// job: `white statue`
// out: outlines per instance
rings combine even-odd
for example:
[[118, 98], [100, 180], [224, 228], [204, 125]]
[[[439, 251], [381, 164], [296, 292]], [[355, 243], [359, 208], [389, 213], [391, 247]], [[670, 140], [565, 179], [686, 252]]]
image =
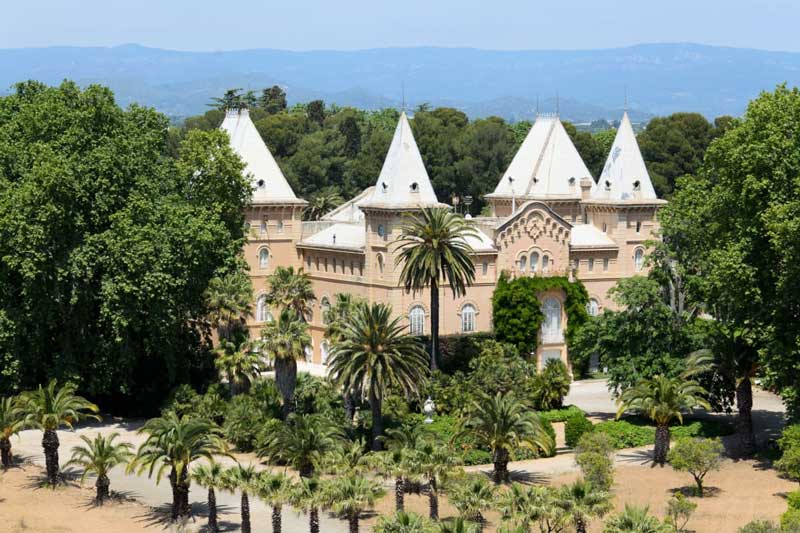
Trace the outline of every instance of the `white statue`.
[[430, 424], [434, 421], [432, 417], [435, 413], [435, 404], [432, 399], [428, 397], [424, 404], [423, 408], [423, 412], [426, 417], [424, 421], [425, 424]]

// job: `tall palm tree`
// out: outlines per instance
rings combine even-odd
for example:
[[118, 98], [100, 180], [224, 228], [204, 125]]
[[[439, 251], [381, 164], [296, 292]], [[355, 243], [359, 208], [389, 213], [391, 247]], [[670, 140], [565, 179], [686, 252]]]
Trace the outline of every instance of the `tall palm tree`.
[[374, 533], [430, 533], [432, 526], [425, 518], [415, 513], [408, 513], [400, 511], [391, 516], [384, 516], [380, 518], [374, 528]]
[[379, 498], [383, 496], [383, 490], [379, 483], [362, 476], [352, 474], [347, 476], [337, 478], [325, 483], [324, 493], [327, 506], [336, 514], [348, 520], [350, 533], [358, 533], [360, 519], [363, 512], [372, 507]]
[[11, 441], [11, 437], [15, 435], [21, 431], [23, 427], [23, 414], [19, 404], [19, 399], [15, 397], [2, 397], [0, 400], [0, 457], [3, 469], [10, 468], [12, 464]]
[[270, 306], [291, 309], [299, 317], [306, 321], [310, 321], [312, 310], [312, 305], [316, 299], [314, 294], [310, 276], [301, 268], [297, 270], [292, 267], [277, 267], [274, 272], [267, 277], [269, 289], [266, 295], [266, 299]]
[[298, 470], [301, 477], [312, 477], [317, 469], [322, 465], [325, 457], [340, 444], [343, 437], [341, 430], [331, 421], [320, 415], [292, 415], [284, 424], [280, 424], [267, 438], [259, 451], [259, 457], [265, 458], [271, 462], [283, 462]]
[[562, 487], [558, 496], [558, 504], [570, 518], [575, 528], [577, 533], [585, 533], [589, 522], [596, 517], [602, 517], [612, 509], [611, 496], [608, 492], [594, 487], [584, 480], [580, 479], [570, 485]]
[[425, 351], [417, 339], [404, 333], [400, 317], [391, 319], [391, 306], [375, 302], [372, 305], [362, 304], [357, 305], [339, 343], [333, 346], [329, 359], [329, 376], [346, 390], [353, 391], [369, 402], [372, 414], [372, 450], [379, 450], [381, 446], [378, 438], [383, 434], [382, 401], [388, 390], [399, 391], [407, 396], [416, 395], [427, 379]]
[[309, 529], [310, 533], [320, 533], [319, 509], [324, 506], [325, 502], [322, 485], [319, 478], [313, 477], [311, 478], [300, 478], [299, 482], [294, 485], [289, 495], [289, 503], [297, 510], [307, 513], [309, 517]]
[[225, 480], [223, 475], [225, 471], [222, 465], [216, 461], [212, 460], [207, 463], [198, 465], [193, 471], [191, 477], [198, 485], [207, 489], [208, 521], [208, 531], [211, 533], [219, 533], [218, 518], [218, 513], [216, 499], [216, 490], [225, 488]]
[[637, 384], [623, 392], [617, 402], [619, 406], [617, 414], [617, 419], [626, 411], [640, 412], [652, 420], [656, 425], [656, 433], [654, 455], [654, 463], [663, 465], [666, 461], [671, 439], [670, 424], [675, 419], [683, 424], [683, 412], [687, 412], [699, 407], [710, 409], [710, 405], [706, 399], [707, 391], [695, 380], [685, 374], [674, 378], [658, 375], [650, 379], [641, 380]]
[[485, 476], [481, 474], [470, 475], [466, 480], [459, 481], [449, 493], [450, 502], [458, 511], [460, 516], [465, 519], [470, 520], [476, 523], [478, 527], [478, 531], [482, 533], [485, 523], [484, 512], [494, 507], [496, 492], [495, 487], [488, 482]]
[[670, 533], [675, 530], [668, 524], [661, 522], [654, 516], [649, 514], [649, 507], [640, 507], [626, 504], [623, 512], [614, 515], [606, 522], [603, 529], [603, 533]]
[[257, 483], [258, 497], [272, 508], [272, 529], [273, 533], [280, 533], [282, 529], [282, 510], [283, 504], [289, 501], [294, 488], [290, 480], [285, 474], [281, 473], [274, 474], [269, 472], [263, 472], [260, 477]]
[[[331, 345], [335, 345], [343, 339], [344, 332], [356, 305], [365, 301], [361, 298], [349, 293], [337, 293], [334, 298], [334, 302], [328, 309], [324, 311], [323, 320], [327, 326], [324, 335]], [[345, 417], [348, 422], [352, 422], [355, 411], [355, 402], [352, 391], [348, 390], [343, 390], [343, 396], [345, 411]]]
[[538, 416], [511, 392], [504, 394], [498, 392], [494, 397], [481, 393], [479, 399], [473, 402], [470, 415], [463, 423], [462, 434], [470, 434], [477, 443], [485, 445], [492, 451], [494, 467], [493, 474], [495, 483], [507, 482], [509, 478], [508, 465], [510, 458], [510, 450], [517, 447], [523, 447], [531, 449], [539, 449], [549, 452], [555, 447], [551, 436], [547, 434]]
[[119, 437], [119, 433], [113, 433], [106, 437], [98, 433], [93, 440], [84, 435], [80, 437], [85, 445], [72, 447], [72, 456], [67, 465], [76, 465], [83, 469], [81, 480], [82, 483], [88, 474], [92, 473], [96, 475], [96, 503], [102, 505], [109, 496], [110, 481], [108, 475], [109, 471], [117, 465], [126, 464], [133, 456], [133, 445], [126, 442], [117, 443], [113, 442]]
[[256, 343], [249, 341], [237, 342], [230, 340], [220, 340], [219, 347], [213, 351], [216, 357], [215, 366], [221, 377], [225, 378], [228, 382], [232, 396], [247, 390], [265, 368], [263, 358]]
[[139, 475], [147, 471], [149, 477], [156, 476], [156, 484], [167, 473], [171, 485], [173, 498], [172, 507], [172, 520], [177, 520], [189, 516], [190, 464], [194, 461], [202, 458], [212, 461], [215, 455], [227, 455], [227, 448], [221, 436], [221, 430], [209, 420], [185, 416], [179, 417], [173, 412], [167, 412], [160, 417], [148, 420], [138, 432], [148, 436], [137, 451], [136, 457], [128, 464], [128, 472], [135, 472]]
[[267, 323], [262, 332], [262, 346], [264, 351], [274, 362], [276, 382], [283, 398], [282, 411], [284, 420], [294, 409], [294, 393], [297, 381], [297, 360], [305, 358], [306, 349], [311, 343], [311, 337], [308, 331], [308, 324], [300, 318], [290, 309], [286, 308], [282, 310], [277, 320]]
[[59, 470], [59, 441], [57, 433], [58, 428], [65, 427], [72, 429], [72, 424], [86, 418], [101, 419], [95, 414], [100, 410], [97, 406], [84, 398], [75, 394], [78, 386], [69, 382], [59, 387], [56, 379], [52, 379], [46, 387], [39, 386], [36, 390], [23, 393], [20, 398], [20, 408], [24, 416], [24, 426], [43, 431], [42, 446], [44, 450], [48, 483], [53, 486], [57, 483]]
[[223, 480], [223, 487], [230, 492], [240, 491], [240, 498], [241, 528], [242, 533], [251, 533], [251, 521], [249, 499], [249, 493], [255, 493], [258, 489], [259, 474], [253, 465], [244, 466], [240, 464], [237, 464], [224, 471], [222, 478]]
[[454, 298], [465, 295], [467, 286], [471, 285], [476, 275], [472, 256], [474, 252], [468, 239], [479, 239], [479, 234], [470, 222], [446, 208], [424, 208], [419, 215], [410, 215], [407, 221], [401, 226], [400, 235], [397, 240], [399, 253], [396, 262], [403, 265], [400, 278], [406, 290], [415, 292], [430, 288], [431, 329], [431, 370], [436, 370], [438, 363], [439, 310], [439, 286], [444, 283], [449, 284]]
[[413, 454], [414, 471], [418, 472], [427, 484], [427, 491], [429, 499], [429, 518], [433, 520], [439, 520], [439, 494], [441, 489], [452, 476], [458, 472], [462, 462], [458, 454], [438, 443], [427, 441], [418, 445]]
[[247, 318], [252, 315], [253, 288], [249, 277], [244, 271], [238, 270], [211, 279], [205, 293], [206, 306], [208, 310], [208, 317], [212, 327], [217, 329], [219, 340], [231, 340], [235, 329], [243, 326]]

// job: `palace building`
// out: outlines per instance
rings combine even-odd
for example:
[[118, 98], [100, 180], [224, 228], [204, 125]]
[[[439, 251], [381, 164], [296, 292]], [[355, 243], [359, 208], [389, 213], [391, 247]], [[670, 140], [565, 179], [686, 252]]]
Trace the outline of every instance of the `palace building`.
[[[595, 182], [556, 115], [539, 116], [493, 192], [486, 196], [492, 216], [472, 218], [481, 236], [468, 242], [474, 250], [475, 280], [464, 297], [454, 299], [448, 286], [440, 287], [440, 331], [441, 335], [492, 330], [491, 296], [502, 270], [514, 276], [566, 276], [581, 279], [590, 294], [590, 314], [615, 306], [607, 294], [619, 279], [639, 274], [644, 268], [645, 242], [658, 234], [657, 210], [667, 202], [657, 198], [641, 155], [629, 117], [625, 113], [601, 176]], [[351, 293], [367, 300], [387, 303], [406, 320], [411, 334], [427, 334], [431, 325], [428, 292], [407, 293], [400, 285], [401, 266], [396, 264], [395, 241], [405, 214], [429, 206], [443, 206], [435, 194], [405, 113], [401, 115], [376, 184], [317, 221], [301, 220], [307, 202], [297, 197], [250, 119], [247, 109], [228, 111], [221, 128], [229, 134], [233, 148], [244, 161], [255, 190], [246, 217], [249, 236], [245, 251], [256, 296], [254, 317], [248, 324], [254, 337], [274, 313], [266, 304], [267, 277], [278, 266], [301, 268], [311, 276], [316, 297], [311, 325], [313, 343], [306, 356], [309, 364], [325, 364], [330, 349], [324, 338], [324, 313], [337, 293]], [[545, 316], [536, 357], [540, 364], [553, 357], [568, 361], [564, 335], [567, 319], [560, 290], [540, 295]]]

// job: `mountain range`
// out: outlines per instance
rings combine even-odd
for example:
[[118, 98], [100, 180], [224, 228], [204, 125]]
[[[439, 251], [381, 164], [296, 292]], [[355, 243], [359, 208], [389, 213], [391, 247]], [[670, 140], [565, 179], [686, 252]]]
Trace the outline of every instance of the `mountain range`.
[[625, 48], [592, 50], [535, 50], [503, 51], [462, 48], [387, 48], [350, 51], [293, 51], [266, 49], [217, 52], [173, 51], [140, 46], [20, 48], [0, 50], [0, 92], [20, 81], [33, 78], [52, 85], [67, 77], [81, 84], [102, 83], [112, 88], [121, 104], [137, 103], [152, 106], [176, 119], [204, 112], [210, 99], [233, 87], [256, 90], [276, 84], [286, 89], [290, 103], [321, 99], [329, 103], [373, 109], [425, 103], [457, 107], [472, 117], [498, 115], [510, 120], [531, 119], [537, 112], [560, 112], [562, 117], [577, 122], [619, 118], [626, 104], [635, 122], [678, 111], [696, 111], [710, 118], [725, 114], [742, 115], [748, 101], [764, 90], [772, 90], [778, 83], [800, 86], [800, 53], [781, 52], [679, 43], [637, 45]]

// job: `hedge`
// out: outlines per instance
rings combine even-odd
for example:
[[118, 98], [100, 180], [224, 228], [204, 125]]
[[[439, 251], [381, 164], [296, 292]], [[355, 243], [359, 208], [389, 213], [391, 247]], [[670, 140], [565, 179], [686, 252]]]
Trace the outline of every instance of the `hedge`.
[[[602, 422], [594, 426], [594, 431], [600, 431], [606, 433], [611, 439], [613, 446], [618, 449], [651, 445], [655, 443], [655, 428], [650, 421], [639, 417], [630, 417], [622, 420]], [[670, 426], [671, 438], [675, 440], [686, 437], [694, 437], [713, 438], [732, 434], [735, 430], [730, 424], [713, 420], [704, 419], [702, 420], [695, 420], [680, 426]]]
[[574, 405], [570, 405], [555, 409], [544, 411], [538, 413], [541, 418], [552, 423], [561, 422], [565, 422], [569, 417], [580, 414], [585, 414], [581, 409]]

